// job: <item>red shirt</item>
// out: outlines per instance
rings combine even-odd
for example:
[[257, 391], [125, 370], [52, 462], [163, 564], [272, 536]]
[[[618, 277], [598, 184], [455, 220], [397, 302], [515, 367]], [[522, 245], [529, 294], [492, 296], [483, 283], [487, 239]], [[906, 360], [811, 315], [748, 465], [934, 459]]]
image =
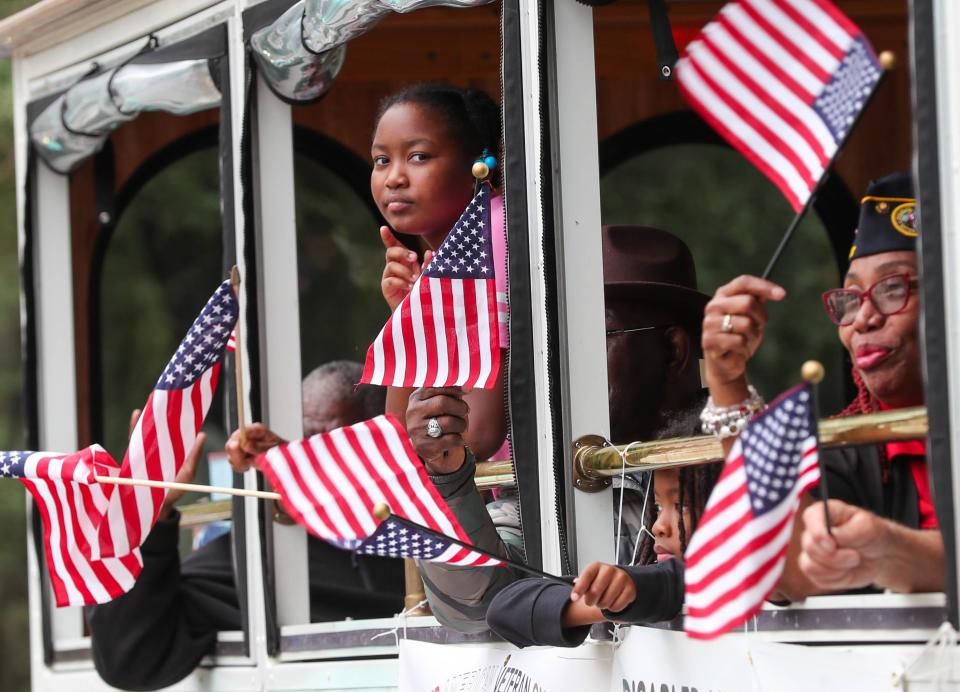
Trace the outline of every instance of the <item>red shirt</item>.
[[[906, 440], [886, 443], [885, 448], [888, 459], [891, 464], [898, 463], [908, 463], [918, 493], [919, 529], [934, 529], [939, 528], [931, 492], [926, 462], [926, 445], [925, 440]], [[881, 410], [891, 410], [891, 407], [880, 404]]]

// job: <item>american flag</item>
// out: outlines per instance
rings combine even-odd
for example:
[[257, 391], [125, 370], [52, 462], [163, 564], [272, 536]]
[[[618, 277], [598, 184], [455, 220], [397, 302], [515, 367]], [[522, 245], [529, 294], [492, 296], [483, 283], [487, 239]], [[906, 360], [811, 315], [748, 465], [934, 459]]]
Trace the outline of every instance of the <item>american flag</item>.
[[[127, 453], [119, 473], [119, 477], [166, 481], [174, 480], [202, 425], [214, 393], [225, 348], [237, 319], [237, 302], [229, 281], [225, 281], [217, 288], [196, 319], [161, 375], [131, 436]], [[103, 556], [124, 556], [141, 545], [153, 527], [166, 494], [165, 489], [118, 485], [110, 497], [106, 520], [100, 527], [100, 549]]]
[[368, 350], [361, 382], [398, 387], [446, 386], [493, 387], [500, 365], [499, 333], [490, 216], [490, 190], [483, 185], [440, 246], [430, 264], [398, 307]]
[[803, 208], [881, 77], [882, 71], [871, 46], [859, 28], [828, 0], [740, 0], [728, 3], [689, 45], [676, 67], [677, 83], [692, 107], [733, 146], [765, 174], [778, 187], [797, 212]]
[[362, 542], [356, 551], [364, 554], [398, 558], [406, 558], [464, 565], [483, 566], [503, 566], [503, 562], [490, 556], [482, 555], [460, 544], [449, 537], [435, 531], [430, 531], [421, 526], [402, 518], [391, 516], [382, 522], [373, 534]]
[[101, 486], [96, 480], [97, 475], [116, 475], [120, 470], [111, 457], [99, 446], [94, 445], [71, 455], [28, 451], [0, 452], [0, 478], [18, 478], [32, 495], [43, 521], [45, 557], [56, 606], [87, 605], [105, 602], [125, 593], [133, 586], [142, 568], [142, 559], [138, 548], [123, 557], [99, 557], [98, 528], [104, 516], [114, 486]]
[[811, 386], [806, 382], [786, 392], [748, 424], [733, 447], [686, 552], [685, 578], [687, 614], [684, 627], [690, 636], [703, 639], [716, 637], [744, 622], [758, 611], [782, 574], [800, 495], [819, 482], [816, 423], [812, 405]]
[[415, 537], [409, 524], [391, 519], [382, 522], [373, 513], [375, 504], [386, 503], [394, 515], [469, 545], [469, 538], [431, 482], [404, 429], [394, 417], [384, 414], [373, 419], [275, 447], [259, 458], [261, 467], [273, 486], [281, 495], [287, 512], [314, 535], [340, 548], [373, 554], [424, 559], [466, 566], [494, 566], [503, 564], [500, 560], [467, 547], [460, 546], [448, 540], [439, 545], [439, 538], [419, 531]]

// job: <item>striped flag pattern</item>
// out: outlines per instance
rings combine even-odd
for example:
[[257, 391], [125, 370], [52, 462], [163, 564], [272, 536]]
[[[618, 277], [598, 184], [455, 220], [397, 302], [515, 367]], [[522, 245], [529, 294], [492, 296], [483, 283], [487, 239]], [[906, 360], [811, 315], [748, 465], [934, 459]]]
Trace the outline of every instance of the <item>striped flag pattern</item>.
[[113, 486], [102, 486], [94, 479], [98, 475], [116, 476], [120, 469], [115, 462], [101, 447], [95, 445], [70, 455], [45, 452], [0, 452], [0, 478], [18, 478], [31, 493], [42, 518], [45, 559], [56, 604], [61, 607], [103, 603], [127, 592], [134, 584], [142, 568], [142, 559], [138, 548], [121, 557], [99, 557], [98, 528], [104, 517]]
[[828, 0], [740, 0], [728, 3], [688, 46], [676, 66], [677, 83], [693, 109], [776, 185], [797, 212], [803, 208], [883, 74], [870, 43], [858, 27]]
[[[229, 281], [224, 281], [209, 299], [164, 370], [148, 399], [132, 434], [119, 477], [166, 481], [174, 481], [201, 428], [214, 393], [225, 348], [237, 320], [237, 302]], [[155, 523], [167, 490], [137, 486], [118, 486], [110, 496], [106, 520], [101, 524], [99, 532], [101, 556], [121, 557], [140, 547]]]
[[785, 393], [749, 423], [732, 449], [686, 552], [685, 585], [687, 613], [684, 627], [690, 637], [710, 640], [743, 623], [758, 611], [782, 574], [800, 495], [819, 482], [816, 423], [811, 403], [811, 384], [803, 383]]
[[372, 514], [376, 503], [386, 503], [394, 515], [469, 545], [469, 538], [431, 482], [404, 429], [394, 417], [385, 415], [373, 419], [275, 447], [258, 458], [259, 465], [283, 500], [284, 507], [291, 516], [313, 534], [339, 548], [392, 557], [412, 557], [463, 566], [498, 566], [504, 564], [494, 557], [451, 542], [444, 545], [429, 544], [427, 536], [414, 536], [389, 519], [383, 522]]
[[491, 388], [495, 383], [500, 363], [499, 329], [492, 242], [491, 237], [490, 188], [482, 185], [409, 293], [397, 308], [368, 350], [361, 382], [395, 387], [456, 386]]

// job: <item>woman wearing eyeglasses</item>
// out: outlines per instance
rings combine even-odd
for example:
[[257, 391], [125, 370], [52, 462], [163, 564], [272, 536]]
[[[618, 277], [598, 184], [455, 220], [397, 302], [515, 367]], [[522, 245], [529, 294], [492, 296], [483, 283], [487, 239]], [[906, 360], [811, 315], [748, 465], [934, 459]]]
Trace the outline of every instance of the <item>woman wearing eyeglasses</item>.
[[[821, 451], [826, 466], [832, 534], [826, 530], [824, 506], [808, 495], [803, 498], [786, 568], [774, 598], [794, 601], [811, 594], [870, 587], [904, 591], [938, 591], [944, 587], [943, 546], [930, 494], [924, 440]], [[839, 338], [851, 357], [858, 396], [840, 415], [852, 415], [924, 404], [919, 335], [920, 300], [917, 285], [915, 202], [909, 173], [895, 173], [872, 183], [862, 201], [859, 222], [843, 287], [826, 292], [822, 298], [828, 317], [837, 325]], [[727, 452], [735, 435], [763, 401], [746, 380], [746, 365], [763, 340], [767, 302], [783, 300], [784, 288], [754, 276], [742, 276], [719, 288], [705, 310], [702, 341], [710, 400], [702, 416], [705, 430], [722, 438]]]

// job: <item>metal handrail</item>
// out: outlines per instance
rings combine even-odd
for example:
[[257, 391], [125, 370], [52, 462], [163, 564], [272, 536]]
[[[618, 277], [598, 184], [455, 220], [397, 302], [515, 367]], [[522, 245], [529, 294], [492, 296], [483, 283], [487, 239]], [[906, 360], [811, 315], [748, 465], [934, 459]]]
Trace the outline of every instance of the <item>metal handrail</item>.
[[[714, 437], [700, 436], [614, 446], [595, 436], [588, 436], [575, 441], [573, 459], [575, 479], [579, 479], [577, 486], [586, 490], [595, 488], [582, 486], [605, 485], [614, 475], [721, 461], [723, 453], [720, 441]], [[819, 421], [819, 444], [821, 448], [833, 448], [922, 438], [926, 436], [928, 428], [927, 410], [924, 406]]]

